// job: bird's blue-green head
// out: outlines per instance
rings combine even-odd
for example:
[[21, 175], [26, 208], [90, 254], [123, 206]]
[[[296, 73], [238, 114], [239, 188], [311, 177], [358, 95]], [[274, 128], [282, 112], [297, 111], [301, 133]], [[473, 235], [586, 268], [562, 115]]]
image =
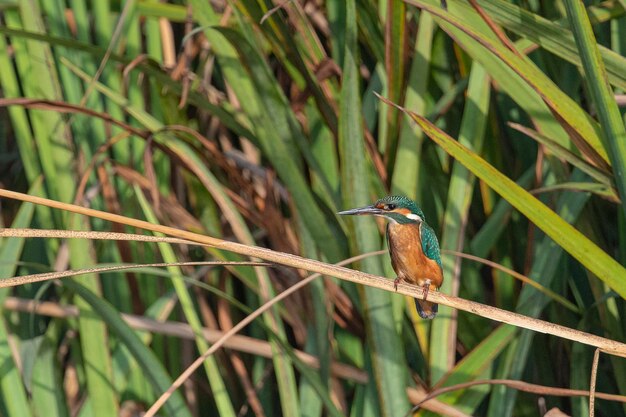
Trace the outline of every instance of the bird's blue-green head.
[[374, 215], [384, 217], [393, 222], [402, 224], [417, 223], [425, 222], [425, 217], [420, 207], [413, 201], [403, 196], [387, 196], [378, 200], [372, 205], [339, 212], [340, 215]]

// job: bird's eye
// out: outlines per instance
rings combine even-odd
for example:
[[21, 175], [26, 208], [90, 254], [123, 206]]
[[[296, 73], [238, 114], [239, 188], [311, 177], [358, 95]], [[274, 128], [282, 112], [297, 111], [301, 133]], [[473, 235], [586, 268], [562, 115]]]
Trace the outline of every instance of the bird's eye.
[[388, 209], [386, 210], [393, 210], [397, 207], [396, 206], [395, 204], [388, 204], [386, 208]]

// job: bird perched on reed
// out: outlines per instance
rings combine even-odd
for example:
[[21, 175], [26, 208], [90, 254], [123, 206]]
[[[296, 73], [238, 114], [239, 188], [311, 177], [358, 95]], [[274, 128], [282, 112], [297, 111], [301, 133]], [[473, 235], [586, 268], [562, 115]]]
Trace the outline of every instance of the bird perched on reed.
[[396, 288], [400, 280], [423, 287], [424, 293], [423, 299], [415, 299], [415, 303], [419, 316], [429, 320], [436, 316], [438, 309], [438, 304], [427, 301], [427, 297], [430, 290], [437, 290], [443, 283], [443, 274], [439, 244], [434, 231], [426, 222], [424, 214], [420, 207], [413, 201], [404, 196], [387, 196], [368, 206], [339, 212], [340, 215], [373, 215], [383, 217], [388, 221], [386, 229], [389, 251], [393, 268], [397, 275], [395, 280]]

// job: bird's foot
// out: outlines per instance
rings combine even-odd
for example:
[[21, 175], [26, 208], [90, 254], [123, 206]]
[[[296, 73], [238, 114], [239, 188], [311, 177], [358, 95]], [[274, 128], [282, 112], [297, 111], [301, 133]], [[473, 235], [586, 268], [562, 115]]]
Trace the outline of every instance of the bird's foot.
[[431, 280], [427, 279], [429, 280], [425, 280], [422, 286], [423, 290], [423, 300], [426, 300], [429, 293], [431, 282]]
[[394, 287], [396, 292], [397, 292], [398, 284], [401, 280], [399, 277], [396, 277], [394, 280]]

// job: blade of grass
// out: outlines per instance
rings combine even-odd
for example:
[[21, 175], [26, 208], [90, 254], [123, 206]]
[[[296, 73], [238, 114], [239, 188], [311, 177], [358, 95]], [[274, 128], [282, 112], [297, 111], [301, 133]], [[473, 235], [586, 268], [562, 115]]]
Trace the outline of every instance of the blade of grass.
[[[3, 370], [0, 374], [0, 395], [2, 399], [0, 403], [0, 413], [11, 416], [31, 416], [32, 414], [27, 395], [20, 370], [16, 365], [9, 343], [9, 334], [3, 314], [0, 318], [0, 360]], [[24, 248], [25, 239], [20, 237], [11, 237], [0, 241], [0, 277], [4, 278], [14, 276], [17, 269], [17, 264]], [[34, 207], [31, 203], [23, 203], [17, 213], [11, 227], [22, 228], [30, 225], [33, 217]], [[0, 289], [0, 304], [1, 306], [8, 295], [8, 289]]]
[[62, 339], [62, 331], [65, 324], [61, 321], [52, 320], [49, 325], [37, 351], [31, 377], [32, 403], [36, 415], [44, 415], [52, 417], [63, 417], [70, 416], [61, 373], [59, 369], [57, 357], [58, 351], [58, 341]]
[[[423, 138], [423, 132], [412, 124], [409, 117], [402, 113], [402, 119], [395, 168], [392, 178], [392, 191], [415, 199], [417, 195]], [[405, 101], [407, 107], [414, 109], [421, 114], [426, 114], [426, 96], [428, 92], [428, 84], [435, 25], [432, 16], [427, 13], [421, 13], [419, 17], [418, 29], [414, 55], [409, 75]]]
[[[54, 324], [46, 335], [37, 352], [34, 366], [30, 375], [22, 375], [23, 369], [19, 369], [14, 363], [11, 368], [12, 357], [6, 357], [12, 352], [8, 352], [8, 336], [5, 322], [1, 319], [0, 328], [0, 354], [3, 358], [4, 370], [0, 379], [0, 391], [7, 401], [0, 401], [0, 409], [6, 404], [4, 412], [8, 415], [21, 415], [28, 416], [34, 413], [40, 416], [44, 412], [52, 417], [69, 415], [66, 407], [64, 393], [59, 382], [60, 378], [55, 368], [55, 356], [50, 354], [49, 345], [58, 339], [49, 340], [50, 333], [54, 334]], [[3, 239], [0, 248], [0, 277], [8, 277], [15, 276], [17, 265], [24, 250], [25, 236], [16, 236]], [[29, 204], [22, 204], [17, 213], [11, 226], [13, 230], [29, 226], [33, 220], [34, 208]], [[41, 193], [41, 180], [35, 180], [30, 192]], [[0, 306], [5, 302], [9, 289], [0, 289]], [[32, 402], [31, 407], [24, 385], [25, 381], [29, 383]]]
[[[391, 190], [393, 194], [401, 194], [418, 201], [418, 193], [422, 163], [424, 134], [406, 114], [401, 113], [400, 133], [395, 165], [391, 181]], [[432, 61], [433, 38], [435, 31], [435, 23], [431, 15], [427, 13], [420, 13], [417, 29], [417, 36], [414, 53], [405, 94], [405, 102], [407, 107], [417, 110], [421, 114], [425, 113], [427, 109], [429, 80]], [[413, 300], [404, 303], [415, 317], [414, 324], [414, 329], [421, 350], [424, 355], [429, 351], [430, 337], [428, 337], [428, 325], [422, 320], [417, 318]]]
[[[65, 123], [60, 115], [49, 112], [34, 110], [29, 112], [31, 127], [33, 132], [34, 145], [38, 149], [34, 153], [38, 158], [38, 162], [45, 177], [45, 188], [51, 197], [65, 201], [71, 201], [73, 185], [71, 178], [67, 175], [68, 167], [72, 166], [73, 159], [68, 145], [69, 139], [65, 130]], [[21, 88], [25, 95], [36, 97], [52, 99], [59, 99], [61, 95], [56, 70], [52, 63], [50, 46], [39, 42], [18, 40], [12, 44], [14, 57], [18, 76], [21, 81]], [[3, 14], [8, 27], [36, 32], [42, 31], [43, 24], [37, 9], [33, 9], [26, 1], [22, 1], [19, 10], [8, 10]]]
[[[489, 253], [497, 243], [508, 224], [513, 209], [506, 199], [500, 199], [496, 204], [485, 224], [477, 232], [474, 236], [469, 246], [473, 255], [483, 258], [487, 257]], [[516, 182], [521, 188], [528, 188], [531, 186], [535, 173], [534, 167], [530, 167], [524, 173]]]
[[[93, 129], [94, 125], [101, 127], [105, 127], [97, 121], [91, 121], [86, 117], [82, 115], [75, 115], [71, 122], [72, 132], [76, 137], [89, 139], [78, 141], [77, 145], [85, 155], [85, 159], [88, 160], [92, 157], [92, 148], [94, 144], [100, 144], [104, 142], [103, 129]], [[65, 7], [58, 1], [42, 2], [43, 13], [50, 24], [47, 34], [56, 35], [67, 38], [71, 37], [65, 16]], [[58, 68], [60, 87], [66, 101], [72, 103], [79, 103], [83, 93], [82, 83], [66, 68], [62, 66]], [[53, 49], [55, 59], [62, 57], [74, 60], [84, 65], [84, 60], [85, 56], [74, 49], [60, 46]], [[95, 110], [102, 108], [97, 100], [90, 100], [88, 107]], [[75, 16], [79, 20], [80, 16]]]
[[[73, 178], [74, 157], [71, 151], [72, 145], [70, 132], [60, 113], [35, 110], [30, 113], [33, 130], [40, 161], [46, 181], [45, 185], [51, 196], [62, 201], [72, 201], [75, 186]], [[96, 417], [108, 417], [116, 414], [118, 406], [116, 395], [110, 383], [111, 377], [110, 359], [105, 328], [86, 315], [78, 320], [83, 363], [84, 363], [87, 383], [87, 394], [91, 399], [92, 409]], [[15, 56], [18, 71], [27, 95], [51, 99], [60, 99], [62, 94], [50, 45], [29, 40], [22, 50], [18, 49]], [[9, 9], [4, 15], [11, 26], [22, 27], [26, 30], [45, 34], [46, 29], [37, 4], [22, 0], [19, 4], [19, 16]], [[93, 263], [92, 254], [84, 249], [89, 245], [74, 240], [68, 244], [71, 255], [69, 259], [73, 267], [80, 267]], [[87, 226], [74, 218], [75, 222], [63, 222], [63, 227], [70, 229], [82, 228]], [[85, 277], [83, 282], [95, 291], [99, 291], [97, 281], [92, 277]]]
[[597, 45], [591, 24], [585, 10], [584, 4], [579, 0], [564, 0], [571, 25], [581, 58], [586, 77], [585, 80], [595, 104], [604, 138], [604, 142], [607, 148], [615, 176], [618, 193], [622, 201], [622, 208], [626, 214], [626, 152], [626, 130], [621, 113], [615, 101], [614, 94], [609, 84], [605, 66]]
[[[34, 139], [29, 124], [27, 112], [24, 108], [17, 106], [12, 106], [7, 109], [9, 115], [14, 137], [17, 143], [20, 154], [20, 159], [27, 180], [31, 185], [41, 174], [41, 167], [39, 161]], [[10, 59], [11, 54], [5, 39], [3, 35], [0, 39], [0, 85], [2, 88], [4, 98], [16, 98], [21, 96], [20, 85], [13, 63]], [[52, 222], [48, 220], [43, 224], [49, 224]], [[45, 220], [45, 215], [41, 217]], [[21, 42], [17, 40], [18, 45]]]
[[[457, 162], [453, 165], [446, 206], [446, 214], [441, 234], [442, 238], [441, 248], [460, 252], [464, 245], [464, 239], [475, 180], [471, 172], [461, 164]], [[487, 121], [490, 98], [490, 79], [480, 64], [474, 62], [470, 73], [466, 101], [458, 141], [480, 155], [482, 149]], [[430, 366], [432, 382], [436, 382], [454, 366], [456, 354], [457, 332], [456, 311], [442, 306], [437, 320], [433, 322], [431, 333]], [[445, 255], [442, 260], [445, 279], [441, 290], [448, 294], [457, 295], [459, 290], [460, 270], [461, 259]]]
[[[418, 193], [423, 161], [422, 156], [423, 132], [404, 114], [400, 113], [401, 121], [396, 160], [391, 181], [391, 190], [393, 194], [405, 195], [414, 200], [419, 201], [422, 194]], [[420, 13], [413, 57], [408, 77], [408, 82], [405, 91], [405, 105], [416, 110], [422, 114], [426, 113], [428, 108], [427, 104], [429, 93], [429, 80], [432, 63], [433, 39], [435, 31], [435, 24], [431, 15], [427, 13]], [[429, 325], [420, 319], [413, 320], [415, 331], [421, 351], [426, 356], [429, 351], [430, 339], [428, 335]], [[416, 315], [413, 300], [409, 300], [408, 304], [409, 311]]]
[[535, 195], [539, 194], [564, 190], [569, 190], [579, 192], [587, 192], [592, 193], [607, 199], [613, 202], [619, 202], [619, 200], [612, 189], [605, 185], [592, 182], [564, 182], [553, 185], [541, 187], [531, 190], [531, 193]]
[[[26, 275], [16, 276], [9, 278], [4, 278], [0, 280], [0, 288], [6, 288], [19, 286], [31, 283], [60, 279], [68, 277], [97, 273], [110, 273], [115, 271], [119, 271], [135, 269], [146, 269], [160, 267], [174, 267], [168, 269], [168, 277], [177, 278], [181, 281], [185, 281], [185, 278], [177, 267], [183, 266], [204, 265], [213, 265], [232, 266], [236, 265], [261, 266], [271, 266], [271, 264], [260, 262], [239, 262], [217, 261], [207, 261], [203, 262], [173, 262], [130, 265], [97, 266], [76, 270], [70, 270], [39, 273]], [[158, 243], [165, 243], [159, 240]], [[77, 236], [69, 236], [75, 238]]]
[[138, 13], [142, 16], [150, 18], [164, 18], [172, 22], [184, 23], [187, 18], [187, 11], [185, 5], [160, 3], [156, 1], [139, 1], [136, 6]]
[[[122, 91], [122, 86], [120, 74], [115, 69], [107, 64], [112, 53], [120, 42], [122, 37], [122, 27], [126, 22], [127, 14], [129, 10], [134, 9], [136, 0], [130, 0], [123, 3], [117, 20], [113, 17], [110, 1], [104, 0], [92, 4], [93, 12], [98, 18], [93, 20], [95, 39], [94, 43], [106, 49], [105, 53], [97, 64], [97, 70], [93, 78], [87, 81], [85, 92], [80, 104], [84, 105], [92, 94], [94, 83], [99, 80], [105, 85], [117, 91]], [[131, 163], [130, 146], [129, 142], [116, 144], [111, 148], [116, 160], [127, 163]], [[123, 110], [115, 103], [105, 99], [104, 104], [107, 113], [116, 119], [123, 120]], [[114, 134], [119, 132], [116, 128], [112, 129]], [[122, 190], [126, 193], [130, 190]]]
[[[427, 398], [434, 398], [443, 394], [457, 390], [480, 385], [505, 385], [523, 392], [531, 393], [548, 396], [581, 396], [585, 397], [590, 395], [590, 390], [576, 390], [564, 388], [552, 387], [529, 383], [517, 380], [505, 379], [491, 379], [489, 380], [479, 380], [466, 383], [457, 384], [452, 386], [436, 390], [429, 394]], [[606, 393], [597, 393], [599, 397], [611, 401], [626, 402], [626, 396]], [[425, 398], [423, 401], [427, 401]]]
[[[626, 269], [571, 225], [565, 221], [549, 208], [481, 158], [446, 134], [423, 117], [404, 109], [431, 139], [491, 187], [495, 191], [510, 202], [517, 209], [599, 278], [616, 291], [623, 297], [626, 297]], [[393, 104], [380, 97], [384, 101], [389, 105]]]
[[[167, 268], [172, 277], [172, 283], [177, 295], [184, 314], [195, 335], [195, 342], [197, 347], [200, 352], [206, 351], [209, 346], [205, 339], [202, 336], [202, 324], [186, 285], [181, 278], [182, 272], [179, 267], [173, 265]], [[217, 407], [220, 415], [229, 416], [235, 416], [234, 407], [223, 379], [219, 371], [220, 368], [215, 357], [210, 357], [205, 361], [204, 366]], [[135, 193], [140, 205], [147, 220], [152, 223], [159, 224], [157, 219], [140, 189], [135, 185]], [[170, 244], [163, 242], [159, 242], [158, 246], [164, 261], [171, 264], [178, 261]]]
[[[361, 113], [361, 101], [359, 95], [359, 66], [356, 19], [356, 0], [348, 0], [346, 4], [346, 17], [344, 61], [342, 67], [342, 86], [340, 102], [339, 127], [339, 152], [343, 168], [342, 181], [342, 190], [344, 207], [357, 207], [372, 203], [368, 182], [363, 180], [369, 177]], [[393, 322], [390, 295], [368, 287], [361, 287], [361, 298], [365, 307], [366, 323], [372, 363], [379, 402], [381, 408], [380, 414], [388, 417], [402, 415], [410, 407], [404, 391], [407, 376], [403, 358], [403, 347]], [[376, 251], [380, 249], [380, 237], [374, 222], [369, 220], [350, 222], [353, 247], [360, 253]], [[363, 270], [380, 275], [382, 274], [382, 266], [378, 258], [367, 258], [362, 263]]]
[[[536, 244], [534, 261], [528, 276], [538, 283], [549, 289], [557, 279], [563, 279], [559, 275], [561, 260], [564, 254], [563, 249], [554, 242], [550, 237], [545, 236]], [[533, 341], [535, 336], [534, 332], [521, 331], [515, 343], [511, 345], [509, 353], [510, 361], [503, 360], [497, 372], [496, 377], [519, 379], [523, 377]], [[517, 301], [516, 311], [532, 317], [539, 317], [550, 301], [547, 296], [531, 286], [524, 286]], [[489, 402], [489, 415], [495, 417], [512, 415], [517, 391], [503, 387], [495, 387]], [[557, 206], [558, 214], [566, 221], [572, 223], [578, 218], [589, 198], [586, 194], [568, 193], [560, 196]], [[582, 174], [578, 172], [571, 179], [576, 179]]]
[[[87, 384], [88, 394], [91, 399], [91, 406], [96, 416], [108, 416], [115, 415], [118, 410], [119, 404], [111, 383], [112, 377], [111, 359], [108, 341], [107, 329], [94, 315], [85, 313], [78, 318], [78, 328], [81, 338], [82, 357], [87, 377]], [[89, 241], [78, 239], [73, 239], [67, 243], [70, 251], [70, 265], [74, 268], [79, 268], [94, 264], [94, 260], [91, 256], [93, 249]], [[78, 284], [83, 285], [102, 298], [102, 294], [97, 274], [91, 274], [85, 276], [74, 278]], [[69, 229], [87, 229], [84, 219], [73, 215], [73, 222], [68, 223]], [[76, 304], [87, 312], [92, 308], [81, 299], [77, 299]]]
[[[324, 279], [317, 279], [311, 283], [309, 291], [312, 304], [314, 317], [312, 322], [309, 326], [307, 344], [305, 350], [320, 358], [319, 378], [326, 390], [330, 393], [332, 384], [329, 365], [334, 356], [331, 343], [329, 341], [329, 335], [332, 331], [334, 322], [332, 317], [328, 313], [334, 306], [331, 298], [327, 296]], [[300, 382], [299, 392], [303, 417], [322, 417], [323, 407], [313, 386], [306, 379]], [[316, 250], [314, 240], [302, 222], [298, 221], [300, 233], [301, 251], [304, 256], [312, 258], [316, 255]]]
[[[391, 101], [400, 103], [404, 102], [404, 88], [407, 54], [407, 11], [406, 4], [401, 0], [388, 0], [387, 4], [385, 28], [385, 70], [387, 77], [387, 96]], [[399, 128], [401, 120], [403, 120], [402, 113], [392, 108], [380, 109], [381, 112], [386, 112], [387, 117], [386, 121], [387, 127], [386, 132], [387, 136], [384, 142], [386, 144], [387, 172], [393, 172], [397, 153]]]
[[15, 363], [12, 351], [9, 344], [7, 326], [4, 317], [0, 315], [0, 360], [3, 365], [3, 375], [0, 379], [0, 387], [2, 391], [2, 401], [0, 401], [0, 411], [5, 415], [28, 416], [33, 415], [30, 408], [29, 403], [19, 370]]

